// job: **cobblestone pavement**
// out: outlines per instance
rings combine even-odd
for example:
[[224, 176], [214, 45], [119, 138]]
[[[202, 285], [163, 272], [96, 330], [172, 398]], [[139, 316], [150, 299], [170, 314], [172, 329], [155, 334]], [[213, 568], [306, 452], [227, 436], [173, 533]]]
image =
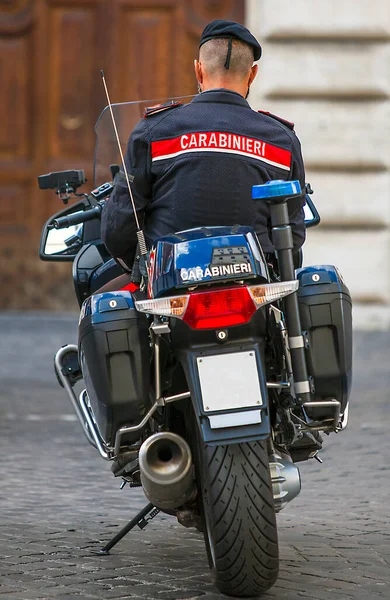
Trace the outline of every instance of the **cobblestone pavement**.
[[[119, 483], [111, 474], [109, 467], [85, 441], [66, 398], [54, 379], [51, 359], [59, 345], [76, 340], [76, 317], [72, 315], [47, 316], [31, 314], [24, 315], [0, 313], [0, 441], [2, 452], [0, 467], [0, 600], [71, 599], [154, 599], [169, 600], [192, 599], [215, 600], [223, 597], [214, 588], [207, 565], [203, 540], [200, 534], [180, 527], [173, 518], [158, 515], [144, 531], [138, 529], [128, 536], [106, 557], [94, 556], [90, 551], [98, 548], [145, 504], [140, 490], [119, 489]], [[355, 381], [350, 422], [347, 431], [326, 439], [322, 465], [313, 460], [303, 464], [301, 470], [303, 486], [301, 495], [278, 516], [281, 556], [280, 576], [275, 586], [262, 598], [286, 600], [305, 598], [320, 600], [390, 598], [390, 462], [390, 437], [388, 431], [390, 412], [389, 383], [390, 336], [385, 333], [361, 333], [355, 335]]]

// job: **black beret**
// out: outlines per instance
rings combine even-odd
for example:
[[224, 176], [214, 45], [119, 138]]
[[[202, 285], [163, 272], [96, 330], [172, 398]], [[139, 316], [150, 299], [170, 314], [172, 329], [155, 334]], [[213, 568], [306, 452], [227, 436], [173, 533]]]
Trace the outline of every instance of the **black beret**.
[[214, 20], [206, 26], [202, 33], [199, 46], [200, 47], [209, 40], [219, 38], [233, 38], [238, 39], [252, 47], [254, 52], [254, 61], [260, 60], [262, 50], [260, 45], [256, 39], [245, 26], [233, 21], [223, 20]]

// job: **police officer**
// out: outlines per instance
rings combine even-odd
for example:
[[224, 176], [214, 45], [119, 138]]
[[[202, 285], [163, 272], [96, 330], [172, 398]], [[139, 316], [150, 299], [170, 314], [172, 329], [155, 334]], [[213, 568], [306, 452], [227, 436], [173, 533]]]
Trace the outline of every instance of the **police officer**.
[[[200, 93], [189, 104], [171, 103], [147, 109], [142, 119], [131, 134], [125, 158], [138, 217], [143, 222], [146, 241], [150, 246], [156, 238], [173, 232], [195, 227], [220, 225], [231, 226], [236, 224], [253, 226], [265, 253], [274, 252], [270, 231], [269, 209], [266, 203], [252, 200], [251, 189], [253, 184], [262, 184], [272, 179], [299, 180], [304, 190], [305, 176], [299, 141], [293, 130], [293, 124], [271, 114], [252, 110], [246, 99], [258, 69], [253, 63], [260, 59], [262, 48], [247, 28], [235, 22], [216, 19], [205, 27], [200, 40], [199, 60], [194, 60], [195, 72]], [[102, 216], [102, 239], [112, 255], [128, 267], [132, 268], [137, 241], [135, 220], [123, 171], [116, 176], [114, 193], [105, 204]], [[305, 238], [303, 207], [305, 198], [303, 194], [301, 199], [290, 202], [289, 211], [295, 250], [301, 246]]]

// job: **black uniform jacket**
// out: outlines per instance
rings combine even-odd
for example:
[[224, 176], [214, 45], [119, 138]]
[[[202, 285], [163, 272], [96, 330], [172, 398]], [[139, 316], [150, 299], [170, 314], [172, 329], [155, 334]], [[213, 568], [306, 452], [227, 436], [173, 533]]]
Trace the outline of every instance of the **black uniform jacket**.
[[[149, 245], [157, 238], [170, 233], [194, 227], [224, 225], [249, 225], [255, 228], [265, 253], [274, 251], [270, 237], [269, 208], [264, 201], [252, 199], [251, 187], [274, 179], [293, 180], [298, 179], [303, 190], [305, 182], [304, 168], [299, 141], [292, 128], [272, 116], [254, 111], [240, 94], [224, 89], [218, 89], [201, 93], [188, 104], [153, 112], [140, 121], [131, 134], [125, 158], [128, 174], [134, 178], [131, 185], [138, 216], [144, 227], [146, 240]], [[125, 261], [128, 266], [132, 265], [136, 244], [136, 225], [123, 171], [121, 176], [116, 175], [114, 192], [105, 204], [102, 215], [102, 239], [112, 255]], [[303, 211], [304, 199], [303, 194], [301, 199], [293, 201], [289, 207], [295, 249], [300, 248], [305, 238], [305, 231]]]

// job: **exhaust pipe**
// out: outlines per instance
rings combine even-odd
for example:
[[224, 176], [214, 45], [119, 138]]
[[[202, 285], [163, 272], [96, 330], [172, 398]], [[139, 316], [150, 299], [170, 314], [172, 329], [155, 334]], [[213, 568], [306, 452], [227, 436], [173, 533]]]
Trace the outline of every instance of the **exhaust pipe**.
[[291, 457], [286, 453], [279, 450], [275, 450], [269, 457], [269, 462], [274, 500], [275, 512], [279, 512], [292, 500], [300, 493], [301, 487], [301, 482], [299, 470], [292, 461]]
[[150, 436], [142, 445], [139, 452], [139, 462], [141, 481], [146, 497], [157, 507], [163, 509], [174, 509], [186, 503], [195, 497], [196, 490], [194, 472], [190, 447], [182, 437], [172, 432], [162, 432]]

